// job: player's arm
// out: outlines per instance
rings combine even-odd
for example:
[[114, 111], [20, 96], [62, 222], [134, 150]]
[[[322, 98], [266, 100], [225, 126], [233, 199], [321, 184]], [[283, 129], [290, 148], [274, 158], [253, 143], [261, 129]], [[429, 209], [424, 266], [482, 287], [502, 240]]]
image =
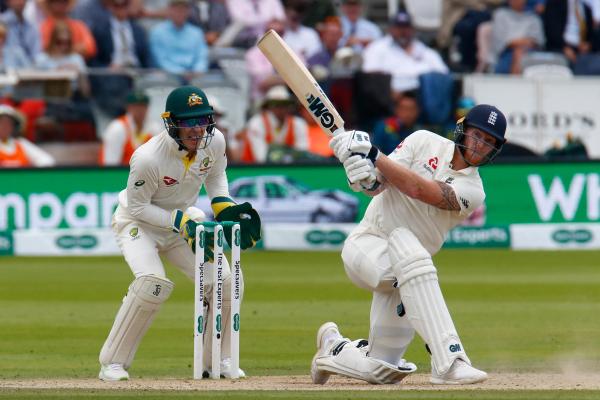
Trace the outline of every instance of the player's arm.
[[451, 185], [443, 182], [424, 178], [411, 170], [382, 154], [380, 154], [376, 161], [375, 165], [380, 172], [384, 177], [388, 185], [393, 186], [408, 196], [441, 209], [456, 211], [460, 211], [461, 208], [454, 190]]

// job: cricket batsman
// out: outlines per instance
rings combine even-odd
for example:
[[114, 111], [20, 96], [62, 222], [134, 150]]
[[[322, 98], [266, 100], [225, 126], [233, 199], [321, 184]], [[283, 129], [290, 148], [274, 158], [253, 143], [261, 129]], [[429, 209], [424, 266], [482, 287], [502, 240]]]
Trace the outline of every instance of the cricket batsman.
[[431, 382], [435, 384], [469, 384], [483, 381], [488, 377], [485, 372], [473, 367], [454, 325], [440, 288], [432, 256], [439, 251], [449, 230], [458, 224], [483, 203], [485, 195], [477, 167], [488, 164], [499, 152], [505, 142], [506, 118], [495, 106], [481, 104], [474, 107], [456, 125], [454, 142], [427, 130], [416, 131], [408, 137], [387, 157], [369, 142], [369, 133], [357, 131], [343, 132], [331, 139], [330, 144], [336, 156], [343, 164], [351, 187], [373, 197], [363, 219], [346, 240], [341, 254], [347, 275], [356, 285], [372, 292], [369, 339], [351, 340], [343, 337], [334, 322], [324, 323], [317, 332], [317, 351], [310, 365], [313, 383], [324, 384], [332, 373], [380, 384], [395, 384], [416, 370], [416, 366], [402, 358], [416, 331], [423, 339], [431, 356]]
[[[249, 203], [237, 204], [230, 198], [226, 173], [225, 138], [215, 126], [214, 112], [202, 90], [192, 85], [175, 88], [167, 97], [165, 111], [162, 115], [166, 130], [138, 148], [131, 158], [127, 186], [119, 195], [119, 204], [113, 216], [112, 227], [118, 244], [134, 276], [99, 356], [101, 366], [99, 378], [106, 381], [129, 380], [128, 372], [139, 344], [163, 303], [170, 297], [174, 284], [166, 276], [161, 256], [165, 257], [193, 281], [194, 277], [194, 248], [196, 226], [203, 218], [203, 212], [193, 207], [202, 186], [206, 188], [217, 221], [236, 221], [241, 224], [241, 249], [251, 248], [260, 238], [261, 225], [259, 216]], [[220, 373], [225, 377], [231, 377], [229, 346], [231, 331], [229, 324], [231, 275], [228, 261], [223, 260], [223, 348]], [[210, 364], [212, 335], [204, 335], [204, 359], [205, 371]], [[213, 288], [209, 283], [205, 291], [205, 304], [209, 303], [207, 321], [212, 321], [211, 295]], [[207, 272], [213, 271], [212, 262], [211, 239], [207, 239]], [[231, 241], [231, 227], [225, 229], [226, 240]], [[211, 332], [213, 327], [209, 326], [203, 331]], [[246, 376], [240, 369], [240, 376]], [[243, 278], [241, 290], [243, 295]]]

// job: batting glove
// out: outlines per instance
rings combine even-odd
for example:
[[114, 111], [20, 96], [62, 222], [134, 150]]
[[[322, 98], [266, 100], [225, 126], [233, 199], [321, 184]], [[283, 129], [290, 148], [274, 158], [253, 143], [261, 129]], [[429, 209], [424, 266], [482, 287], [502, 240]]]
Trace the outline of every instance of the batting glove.
[[360, 155], [353, 155], [346, 160], [343, 165], [345, 169], [348, 182], [353, 191], [374, 191], [379, 187], [380, 183], [377, 179], [377, 174], [373, 162], [368, 158], [364, 158]]
[[369, 136], [367, 132], [353, 130], [340, 133], [330, 140], [329, 146], [333, 150], [336, 157], [343, 163], [352, 155], [359, 155], [365, 158], [369, 158], [374, 165], [379, 153], [377, 148], [371, 144]]

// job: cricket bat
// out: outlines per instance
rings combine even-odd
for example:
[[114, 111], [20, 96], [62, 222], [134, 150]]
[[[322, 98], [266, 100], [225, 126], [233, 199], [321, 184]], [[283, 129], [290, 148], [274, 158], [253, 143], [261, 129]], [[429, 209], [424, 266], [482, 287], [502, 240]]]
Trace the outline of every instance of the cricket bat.
[[275, 69], [291, 89], [302, 104], [309, 112], [312, 117], [323, 130], [332, 137], [337, 129], [344, 127], [344, 121], [339, 114], [320, 86], [299, 58], [293, 51], [274, 30], [268, 30], [258, 42], [257, 46], [271, 63]]

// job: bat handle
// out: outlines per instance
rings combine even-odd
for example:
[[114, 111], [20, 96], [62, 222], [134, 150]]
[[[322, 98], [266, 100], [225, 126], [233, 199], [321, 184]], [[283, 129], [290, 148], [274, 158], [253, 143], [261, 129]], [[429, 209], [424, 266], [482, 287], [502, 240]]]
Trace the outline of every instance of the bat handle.
[[340, 126], [342, 127], [338, 127], [335, 131], [332, 132], [333, 137], [335, 137], [339, 134], [345, 132], [345, 130], [344, 126]]

